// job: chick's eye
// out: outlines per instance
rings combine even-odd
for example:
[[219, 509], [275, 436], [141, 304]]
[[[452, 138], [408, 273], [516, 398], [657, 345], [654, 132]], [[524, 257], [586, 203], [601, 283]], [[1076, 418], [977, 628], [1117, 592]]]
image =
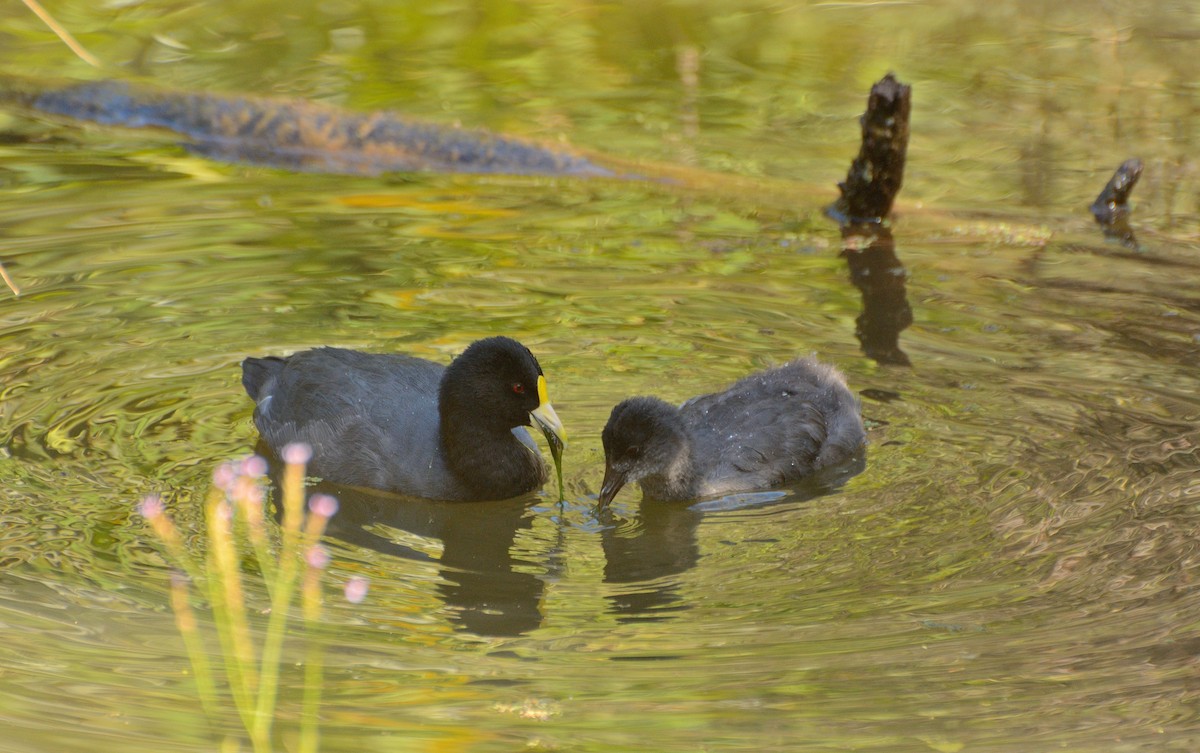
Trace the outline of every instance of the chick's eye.
[[624, 453], [625, 458], [629, 460], [637, 460], [641, 455], [641, 450], [640, 446], [630, 446]]
[[519, 395], [525, 393], [526, 389], [523, 383], [518, 382], [513, 384], [511, 388], [514, 393]]

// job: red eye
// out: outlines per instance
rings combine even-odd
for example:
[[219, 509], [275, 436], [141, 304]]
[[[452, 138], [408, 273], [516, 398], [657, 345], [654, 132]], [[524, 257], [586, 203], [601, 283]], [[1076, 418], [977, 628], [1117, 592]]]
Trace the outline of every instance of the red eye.
[[524, 394], [525, 390], [525, 387], [523, 383], [514, 383], [512, 386], [512, 391], [517, 394]]

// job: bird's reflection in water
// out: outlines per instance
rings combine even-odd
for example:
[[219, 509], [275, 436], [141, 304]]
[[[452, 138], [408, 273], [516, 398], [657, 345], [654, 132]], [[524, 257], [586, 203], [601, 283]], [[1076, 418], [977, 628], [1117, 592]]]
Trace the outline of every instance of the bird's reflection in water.
[[[339, 510], [330, 523], [327, 535], [343, 542], [395, 557], [438, 562], [441, 576], [438, 591], [448, 609], [451, 622], [459, 629], [486, 636], [507, 636], [525, 633], [539, 626], [543, 618], [540, 607], [544, 586], [542, 579], [518, 568], [527, 564], [513, 557], [511, 551], [518, 531], [532, 527], [531, 498], [474, 503], [433, 501], [398, 497], [362, 489], [324, 486], [314, 490], [330, 494], [339, 499]], [[387, 535], [388, 529], [442, 542], [442, 554], [436, 558], [400, 543]]]
[[633, 519], [619, 519], [609, 506], [600, 512], [602, 545], [605, 558], [604, 581], [610, 584], [631, 584], [608, 595], [612, 610], [622, 622], [659, 620], [680, 609], [679, 581], [671, 576], [690, 570], [700, 558], [695, 532], [704, 513], [685, 504], [644, 501]]
[[[351, 546], [406, 560], [437, 562], [441, 578], [436, 590], [445, 604], [453, 627], [481, 636], [513, 636], [529, 632], [541, 626], [545, 581], [527, 570], [553, 568], [554, 555], [537, 564], [512, 556], [518, 532], [533, 527], [536, 497], [478, 503], [442, 502], [402, 497], [358, 488], [321, 484], [308, 491], [333, 495], [340, 502], [337, 514], [331, 519], [326, 536]], [[827, 470], [801, 484], [781, 490], [735, 494], [694, 503], [641, 502], [633, 518], [623, 519], [611, 506], [599, 512], [601, 543], [605, 558], [604, 583], [612, 585], [608, 597], [610, 608], [620, 622], [656, 621], [671, 618], [690, 607], [679, 576], [696, 566], [702, 558], [696, 532], [705, 516], [769, 505], [802, 503], [833, 492], [866, 467], [864, 454], [843, 465]], [[408, 535], [441, 542], [441, 556], [434, 556], [400, 542]]]
[[689, 608], [679, 575], [693, 568], [701, 559], [697, 532], [703, 516], [779, 504], [808, 502], [834, 492], [865, 468], [865, 454], [861, 453], [843, 465], [824, 471], [800, 484], [780, 490], [734, 494], [694, 503], [669, 503], [643, 499], [633, 518], [623, 519], [611, 506], [600, 511], [601, 541], [605, 557], [604, 582], [615, 586], [607, 596], [611, 611], [620, 622], [644, 622], [670, 619]]

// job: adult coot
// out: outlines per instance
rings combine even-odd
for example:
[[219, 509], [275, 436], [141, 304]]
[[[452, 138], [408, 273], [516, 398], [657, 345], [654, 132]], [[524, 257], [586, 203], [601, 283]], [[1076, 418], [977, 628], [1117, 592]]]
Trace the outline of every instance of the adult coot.
[[546, 467], [526, 427], [535, 421], [553, 447], [564, 442], [563, 426], [547, 398], [546, 382], [538, 361], [527, 348], [511, 338], [494, 337], [474, 342], [447, 367], [420, 358], [394, 354], [371, 354], [327, 346], [288, 356], [244, 359], [242, 383], [255, 402], [254, 421], [266, 445], [277, 455], [288, 442], [306, 442], [313, 450], [308, 472], [332, 483], [373, 488], [423, 498], [469, 501], [505, 499], [537, 489], [546, 481]]
[[797, 481], [825, 468], [835, 467], [854, 458], [866, 441], [859, 405], [838, 370], [806, 357], [744, 378], [722, 392], [695, 397], [678, 408], [654, 397], [634, 397], [621, 402], [613, 410], [601, 436], [607, 464], [599, 498], [600, 507], [607, 506], [626, 482], [637, 481], [648, 498], [671, 501], [775, 486]]

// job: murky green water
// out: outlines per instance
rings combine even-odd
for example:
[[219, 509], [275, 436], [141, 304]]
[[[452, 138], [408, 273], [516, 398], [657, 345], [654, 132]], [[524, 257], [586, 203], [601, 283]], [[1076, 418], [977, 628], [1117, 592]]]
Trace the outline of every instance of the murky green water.
[[[373, 584], [366, 603], [350, 606], [330, 591], [325, 751], [1192, 751], [1200, 742], [1200, 495], [1197, 369], [1200, 334], [1200, 170], [1197, 165], [1200, 14], [1193, 2], [1101, 3], [596, 3], [561, 0], [535, 3], [56, 4], [53, 9], [99, 57], [166, 86], [302, 95], [361, 108], [384, 106], [630, 157], [752, 176], [756, 183], [695, 180], [693, 185], [437, 175], [377, 179], [308, 175], [204, 162], [151, 135], [48, 123], [0, 112], [0, 257], [26, 291], [0, 300], [0, 751], [213, 750], [167, 601], [163, 558], [133, 506], [145, 492], [159, 491], [198, 547], [201, 498], [216, 462], [250, 452], [256, 439], [237, 363], [244, 357], [326, 344], [408, 351], [445, 361], [478, 336], [508, 333], [538, 353], [568, 431], [567, 500], [456, 506], [345, 501], [330, 583], [365, 574]], [[600, 519], [592, 508], [602, 469], [599, 431], [612, 403], [637, 392], [677, 399], [722, 386], [752, 369], [811, 351], [845, 369], [872, 425], [867, 470], [826, 497], [771, 492], [686, 506], [643, 506], [628, 492]], [[853, 154], [867, 86], [889, 69], [914, 87], [913, 145], [894, 230], [915, 321], [900, 337], [912, 367], [882, 365], [863, 355], [854, 334], [861, 296], [851, 284], [836, 226], [820, 216]], [[17, 3], [0, 15], [0, 71], [10, 74], [92, 76]], [[1119, 162], [1136, 154], [1148, 164], [1134, 198], [1140, 254], [1102, 240], [1085, 208]], [[283, 679], [281, 750], [293, 741], [303, 673], [293, 666]]]

